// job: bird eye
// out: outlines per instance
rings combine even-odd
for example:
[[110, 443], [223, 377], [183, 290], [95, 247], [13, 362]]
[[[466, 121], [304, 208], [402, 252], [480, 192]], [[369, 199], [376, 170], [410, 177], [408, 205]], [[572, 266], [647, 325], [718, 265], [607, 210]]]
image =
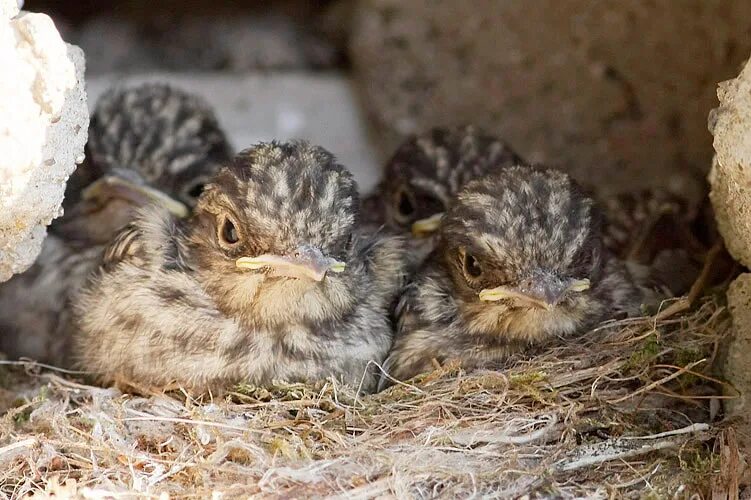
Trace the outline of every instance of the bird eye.
[[481, 276], [483, 271], [479, 263], [476, 258], [469, 254], [465, 253], [463, 265], [465, 273], [469, 276], [473, 278], [477, 278]]
[[229, 218], [225, 218], [221, 226], [220, 231], [220, 237], [223, 243], [230, 245], [236, 245], [239, 241], [239, 234], [235, 225]]
[[407, 223], [414, 214], [416, 210], [416, 205], [410, 193], [403, 189], [399, 191], [395, 201], [397, 210], [396, 217], [401, 223]]
[[187, 190], [187, 194], [190, 198], [197, 199], [202, 193], [204, 191], [205, 185], [203, 182], [199, 182], [201, 183], [197, 183], [192, 186]]

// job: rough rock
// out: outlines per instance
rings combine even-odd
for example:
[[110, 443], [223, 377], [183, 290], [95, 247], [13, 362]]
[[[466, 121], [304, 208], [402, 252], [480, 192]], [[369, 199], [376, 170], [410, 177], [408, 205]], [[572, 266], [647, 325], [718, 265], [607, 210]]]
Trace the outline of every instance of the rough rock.
[[84, 57], [81, 50], [63, 42], [50, 18], [43, 14], [23, 13], [12, 19], [0, 19], [0, 155], [0, 282], [28, 268], [39, 253], [49, 222], [59, 214], [67, 178], [83, 159], [83, 149], [87, 137], [88, 115], [84, 86]]
[[0, 0], [0, 20], [4, 21], [8, 19], [16, 16], [19, 12], [21, 5], [21, 3], [16, 0]]
[[587, 0], [478, 0], [465, 5], [453, 0], [363, 0], [352, 31], [351, 56], [365, 104], [387, 153], [403, 135], [434, 125], [474, 122], [500, 134], [530, 159], [562, 166], [603, 192], [628, 190], [658, 184], [683, 192], [696, 183], [701, 185], [711, 158], [710, 138], [704, 126], [706, 115], [713, 106], [715, 83], [736, 74], [738, 65], [751, 49], [747, 20], [751, 17], [751, 3], [732, 0], [685, 0], [678, 9], [672, 2], [603, 0], [595, 3]]
[[[711, 186], [710, 198], [713, 206], [719, 231], [723, 237], [726, 247], [733, 257], [747, 267], [751, 266], [751, 63], [747, 63], [737, 78], [720, 83], [717, 92], [720, 104], [709, 116], [709, 128], [714, 136], [715, 155], [709, 178]], [[725, 376], [741, 394], [740, 398], [728, 400], [726, 408], [730, 414], [745, 420], [745, 427], [740, 429], [739, 438], [747, 450], [751, 451], [751, 368], [751, 274], [743, 274], [732, 283], [728, 291], [728, 302], [733, 321], [734, 334], [725, 347]]]
[[717, 93], [721, 105], [710, 114], [709, 126], [714, 138], [714, 148], [716, 152], [710, 177], [711, 191], [710, 196], [715, 212], [719, 230], [723, 237], [727, 248], [734, 258], [746, 266], [751, 268], [751, 64], [747, 64], [738, 77], [720, 84]]
[[724, 348], [724, 375], [741, 394], [739, 398], [726, 400], [726, 411], [731, 415], [740, 417], [741, 421], [739, 428], [739, 440], [746, 450], [751, 451], [751, 304], [751, 273], [746, 273], [737, 278], [731, 285], [727, 294], [729, 308], [733, 319], [733, 335]]

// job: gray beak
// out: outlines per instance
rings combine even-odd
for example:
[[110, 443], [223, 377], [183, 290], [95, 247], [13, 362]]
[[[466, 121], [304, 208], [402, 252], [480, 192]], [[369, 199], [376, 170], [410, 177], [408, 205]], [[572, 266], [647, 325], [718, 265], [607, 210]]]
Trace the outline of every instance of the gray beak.
[[523, 295], [530, 298], [530, 302], [534, 303], [541, 304], [543, 308], [549, 308], [557, 305], [568, 288], [565, 282], [552, 275], [542, 273], [525, 280], [524, 280], [517, 286], [517, 290]]

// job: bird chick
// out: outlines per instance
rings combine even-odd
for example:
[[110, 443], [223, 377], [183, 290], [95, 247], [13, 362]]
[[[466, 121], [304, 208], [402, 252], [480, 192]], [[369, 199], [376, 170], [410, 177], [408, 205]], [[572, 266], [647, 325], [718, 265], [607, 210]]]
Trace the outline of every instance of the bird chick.
[[[132, 214], [146, 203], [155, 203], [167, 210], [183, 207], [180, 203], [148, 185], [133, 170], [112, 173], [106, 177], [107, 184], [101, 184], [96, 189], [96, 203], [98, 211], [79, 211], [76, 222], [81, 233], [80, 238], [65, 238], [51, 232], [45, 240], [40, 254], [31, 268], [0, 285], [0, 351], [14, 359], [24, 357], [63, 367], [69, 365], [67, 357], [71, 335], [70, 310], [70, 297], [82, 288], [87, 279], [97, 268], [102, 255], [103, 246], [94, 243], [108, 234], [113, 236], [122, 226], [122, 214]], [[85, 199], [91, 196], [86, 188], [84, 195]], [[113, 214], [109, 219], [105, 214]]]
[[90, 122], [86, 160], [69, 179], [64, 201], [65, 215], [53, 222], [39, 257], [29, 270], [0, 285], [0, 350], [12, 358], [27, 357], [61, 366], [68, 365], [67, 348], [70, 340], [69, 299], [82, 287], [90, 273], [97, 268], [103, 245], [134, 218], [138, 209], [148, 204], [156, 204], [181, 217], [187, 216], [207, 179], [217, 171], [220, 165], [231, 158], [230, 147], [210, 108], [198, 97], [162, 84], [146, 84], [132, 88], [116, 88], [105, 93], [97, 103]]
[[637, 314], [645, 294], [634, 282], [625, 265], [607, 254], [603, 247], [601, 233], [601, 215], [595, 204], [570, 177], [560, 171], [518, 166], [469, 183], [459, 194], [442, 221], [436, 248], [400, 299], [397, 309], [397, 330], [394, 347], [384, 367], [393, 378], [406, 379], [431, 368], [431, 361], [460, 360], [465, 369], [492, 364], [533, 344], [582, 331], [608, 318]]
[[[90, 121], [85, 161], [69, 179], [63, 204], [65, 215], [53, 222], [50, 230], [68, 240], [82, 240], [102, 244], [107, 243], [116, 231], [134, 218], [133, 208], [141, 205], [144, 200], [122, 200], [122, 196], [139, 196], [149, 201], [163, 193], [178, 202], [167, 205], [174, 213], [185, 215], [195, 205], [204, 185], [232, 156], [232, 149], [211, 108], [202, 98], [164, 84], [148, 83], [134, 87], [126, 88], [116, 87], [106, 92], [97, 102]], [[133, 180], [136, 184], [154, 188], [138, 191], [130, 188], [120, 189], [122, 180]]]
[[190, 220], [179, 220], [162, 211], [147, 210], [117, 236], [105, 253], [102, 270], [75, 301], [77, 324], [76, 352], [80, 366], [97, 374], [103, 382], [126, 381], [151, 387], [176, 383], [194, 390], [215, 388], [239, 381], [265, 385], [275, 380], [308, 381], [332, 376], [368, 391], [374, 387], [376, 377], [368, 364], [384, 359], [393, 338], [388, 311], [403, 283], [402, 242], [398, 237], [364, 237], [358, 233], [358, 194], [352, 175], [325, 150], [302, 142], [260, 144], [239, 154], [205, 189]]
[[385, 225], [387, 229], [400, 232], [412, 232], [417, 236], [429, 236], [437, 229], [440, 218], [460, 189], [469, 181], [507, 167], [525, 163], [505, 142], [471, 125], [448, 128], [434, 128], [422, 134], [409, 137], [397, 150], [386, 165], [383, 180], [372, 195], [365, 199], [363, 213], [370, 217], [365, 222], [374, 225]]

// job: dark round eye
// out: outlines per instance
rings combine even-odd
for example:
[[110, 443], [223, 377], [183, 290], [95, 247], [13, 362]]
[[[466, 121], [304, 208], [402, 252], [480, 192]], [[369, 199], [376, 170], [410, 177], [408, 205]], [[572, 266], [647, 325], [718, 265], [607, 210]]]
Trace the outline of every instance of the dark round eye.
[[469, 254], [464, 254], [464, 270], [467, 275], [474, 278], [477, 278], [481, 276], [483, 271], [479, 263], [476, 258]]
[[225, 218], [220, 231], [220, 235], [223, 242], [230, 245], [233, 245], [239, 242], [239, 235], [237, 229], [235, 225], [229, 218]]
[[202, 193], [204, 189], [205, 185], [203, 182], [194, 185], [189, 188], [187, 192], [187, 195], [192, 198], [198, 198]]
[[415, 211], [414, 203], [408, 193], [404, 191], [401, 191], [398, 198], [398, 203], [397, 207], [399, 212], [402, 216], [407, 217], [411, 216]]

